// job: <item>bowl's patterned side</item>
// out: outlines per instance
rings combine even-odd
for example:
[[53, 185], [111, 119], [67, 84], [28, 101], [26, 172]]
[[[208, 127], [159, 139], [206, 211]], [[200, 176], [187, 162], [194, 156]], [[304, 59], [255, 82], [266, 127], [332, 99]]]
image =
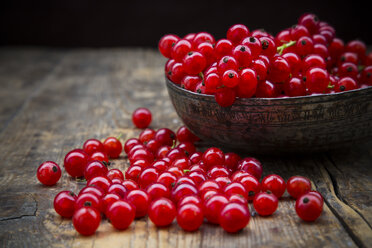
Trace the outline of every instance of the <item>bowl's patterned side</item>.
[[166, 79], [169, 95], [177, 113], [189, 129], [208, 143], [242, 149], [250, 152], [261, 153], [295, 152], [308, 152], [321, 151], [349, 146], [368, 138], [372, 137], [372, 87], [336, 94], [288, 98], [257, 99], [259, 98], [238, 99], [233, 106], [226, 108], [220, 107], [215, 101], [213, 96], [198, 94], [185, 90]]

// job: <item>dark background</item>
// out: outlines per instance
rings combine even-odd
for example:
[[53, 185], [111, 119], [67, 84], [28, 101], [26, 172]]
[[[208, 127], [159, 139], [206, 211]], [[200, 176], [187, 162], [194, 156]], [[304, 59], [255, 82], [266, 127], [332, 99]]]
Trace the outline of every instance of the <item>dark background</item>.
[[336, 29], [337, 36], [346, 41], [358, 38], [364, 41], [368, 45], [372, 44], [370, 7], [363, 1], [288, 1], [264, 1], [260, 0], [250, 1], [189, 1], [185, 2], [173, 1], [130, 1], [78, 0], [48, 0], [36, 1], [15, 0], [8, 1], [0, 7], [0, 45], [52, 46], [63, 47], [101, 47], [124, 46], [143, 46], [156, 47], [159, 39], [165, 34], [174, 33], [180, 36], [193, 32], [206, 31], [211, 33], [218, 39], [224, 37], [229, 26], [238, 23], [243, 23], [251, 30], [263, 28], [273, 34], [296, 23], [299, 16], [305, 12], [314, 12], [321, 20], [332, 24]]

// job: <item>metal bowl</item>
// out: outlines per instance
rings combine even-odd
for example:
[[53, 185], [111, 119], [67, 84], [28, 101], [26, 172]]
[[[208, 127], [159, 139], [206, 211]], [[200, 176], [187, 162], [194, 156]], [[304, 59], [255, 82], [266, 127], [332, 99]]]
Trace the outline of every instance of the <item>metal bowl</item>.
[[225, 108], [218, 105], [213, 96], [196, 93], [183, 89], [166, 78], [166, 84], [170, 98], [177, 113], [187, 127], [200, 138], [211, 145], [236, 149], [259, 154], [273, 154], [293, 152], [308, 153], [324, 151], [349, 147], [357, 143], [372, 137], [372, 87], [360, 89], [339, 93], [298, 97], [278, 98], [244, 98], [236, 99], [235, 103], [230, 107]]

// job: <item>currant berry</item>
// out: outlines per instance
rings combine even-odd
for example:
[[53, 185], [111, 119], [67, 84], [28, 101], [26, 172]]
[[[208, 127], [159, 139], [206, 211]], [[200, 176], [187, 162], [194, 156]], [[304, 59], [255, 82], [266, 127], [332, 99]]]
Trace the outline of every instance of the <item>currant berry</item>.
[[163, 145], [173, 146], [173, 144], [176, 140], [176, 134], [171, 130], [167, 128], [160, 128], [162, 129], [158, 129], [155, 135], [155, 140], [156, 140]]
[[207, 42], [212, 44], [213, 45], [215, 44], [215, 40], [213, 36], [210, 34], [206, 32], [200, 32], [196, 34], [193, 40], [193, 44], [196, 48], [199, 44]]
[[147, 128], [150, 124], [152, 119], [152, 115], [150, 111], [146, 108], [139, 108], [135, 110], [132, 115], [132, 121], [134, 125], [138, 128]]
[[252, 55], [251, 51], [249, 47], [244, 45], [239, 45], [235, 47], [232, 52], [232, 56], [236, 59], [239, 65], [239, 66], [244, 68], [250, 66], [250, 65], [252, 61]]
[[127, 229], [133, 221], [135, 217], [135, 210], [133, 206], [127, 202], [123, 200], [118, 200], [110, 205], [107, 210], [107, 216], [110, 221], [110, 222], [116, 229], [121, 230]]
[[64, 166], [66, 171], [70, 176], [75, 177], [81, 177], [84, 175], [84, 171], [87, 164], [88, 163], [89, 155], [81, 149], [75, 149], [66, 154], [66, 155], [64, 159]]
[[314, 221], [321, 215], [323, 208], [323, 202], [316, 196], [312, 195], [308, 193], [303, 195], [296, 200], [296, 204], [295, 207], [297, 215], [303, 220], [306, 221], [310, 222]]
[[204, 216], [200, 206], [190, 203], [182, 205], [178, 210], [177, 213], [177, 222], [178, 224], [183, 230], [193, 232], [191, 231], [196, 231], [202, 225]]
[[163, 56], [168, 57], [166, 58], [171, 58], [171, 50], [172, 48], [179, 39], [179, 37], [175, 35], [173, 35], [169, 34], [171, 35], [166, 35], [161, 38], [158, 45], [159, 50]]
[[219, 215], [219, 223], [222, 228], [226, 231], [230, 233], [234, 233], [237, 232], [246, 227], [249, 222], [250, 218], [250, 215], [248, 207], [238, 203], [230, 202], [223, 207]]
[[89, 207], [97, 209], [99, 211], [101, 211], [102, 207], [101, 203], [101, 199], [96, 196], [95, 194], [91, 193], [82, 193], [84, 194], [79, 194], [79, 196], [77, 197], [74, 205], [75, 211], [83, 207]]
[[309, 69], [306, 73], [306, 87], [308, 88], [311, 93], [321, 93], [325, 92], [329, 82], [329, 76], [328, 72], [324, 69], [316, 67]]
[[346, 91], [353, 90], [357, 88], [357, 84], [355, 80], [353, 78], [349, 77], [342, 77], [338, 82], [335, 88], [336, 93], [337, 92], [341, 92]]
[[169, 75], [168, 73], [169, 78], [173, 83], [177, 84], [181, 84], [182, 79], [186, 76], [186, 70], [185, 72], [183, 63], [177, 62], [176, 63], [175, 62], [171, 68]]
[[108, 171], [107, 167], [101, 162], [97, 160], [93, 161], [90, 161], [85, 168], [84, 174], [84, 178], [87, 180], [89, 180], [95, 177], [100, 176], [106, 176]]
[[83, 207], [79, 209], [74, 213], [72, 221], [74, 226], [77, 231], [78, 232], [82, 235], [88, 236], [93, 235], [98, 228], [101, 220], [101, 217], [99, 212], [97, 209], [89, 207]]
[[109, 164], [109, 159], [106, 153], [104, 152], [97, 151], [95, 152], [91, 155], [90, 156], [89, 161], [101, 161], [102, 163]]
[[280, 56], [279, 56], [272, 58], [271, 64], [269, 68], [268, 74], [268, 78], [266, 78], [272, 82], [282, 82], [286, 81], [289, 77], [291, 72], [291, 69], [289, 64], [286, 59]]
[[235, 171], [241, 158], [238, 154], [231, 152], [227, 153], [225, 153], [225, 158], [224, 167], [226, 168], [230, 171]]
[[212, 148], [208, 148], [203, 154], [202, 160], [206, 168], [210, 168], [216, 165], [223, 165], [225, 160], [224, 154], [220, 149], [215, 147], [210, 147]]
[[256, 97], [263, 98], [272, 98], [277, 96], [277, 92], [276, 92], [274, 84], [267, 80], [262, 80], [264, 81], [259, 80], [258, 83], [256, 91]]
[[267, 74], [267, 70], [268, 66], [267, 65], [264, 61], [265, 60], [259, 59], [257, 59], [253, 61], [251, 66], [254, 71], [255, 71], [257, 76], [257, 80], [261, 80], [262, 81], [266, 79]]
[[171, 57], [177, 62], [182, 62], [183, 58], [187, 55], [186, 54], [192, 50], [192, 45], [190, 41], [183, 39], [179, 39], [172, 48], [171, 51]]
[[[198, 193], [198, 191], [195, 186], [190, 183], [182, 183], [176, 182], [176, 186], [172, 189], [171, 194], [171, 200], [177, 204], [180, 199], [186, 196], [191, 195], [197, 195]], [[195, 184], [192, 179], [189, 180], [191, 180], [193, 184]]]
[[100, 141], [96, 139], [89, 139], [85, 141], [83, 145], [83, 149], [88, 155], [92, 155], [93, 153], [97, 151], [104, 152], [104, 146], [101, 141]]
[[248, 36], [249, 36], [249, 31], [247, 27], [245, 25], [241, 24], [235, 24], [229, 28], [226, 35], [227, 39], [231, 41], [234, 44], [239, 44], [242, 40]]
[[232, 105], [235, 102], [236, 94], [235, 90], [230, 88], [225, 87], [217, 90], [217, 91], [215, 94], [215, 99], [218, 104], [222, 107], [228, 107]]
[[120, 155], [123, 149], [123, 147], [120, 141], [115, 137], [107, 137], [103, 143], [104, 147], [104, 150], [109, 157], [112, 158], [118, 158]]
[[261, 41], [261, 46], [262, 50], [261, 53], [264, 55], [269, 57], [273, 57], [275, 55], [276, 51], [276, 45], [273, 39], [272, 39], [268, 37], [262, 37], [258, 39]]
[[143, 170], [139, 176], [138, 181], [141, 188], [145, 188], [152, 183], [156, 182], [157, 179], [159, 174], [157, 170], [156, 169], [152, 167], [148, 167]]
[[253, 201], [253, 205], [257, 213], [262, 216], [268, 216], [273, 214], [276, 210], [278, 206], [278, 199], [275, 195], [270, 193], [262, 192], [260, 193], [259, 193], [255, 196]]
[[366, 46], [364, 42], [360, 40], [353, 40], [347, 43], [345, 48], [347, 52], [352, 52], [357, 54], [359, 58], [363, 58], [365, 56], [366, 52]]
[[231, 41], [226, 39], [221, 39], [216, 43], [215, 48], [215, 50], [216, 58], [219, 59], [223, 57], [223, 56], [230, 55], [232, 51], [233, 47], [233, 45]]
[[290, 35], [293, 40], [298, 40], [302, 37], [306, 36], [310, 36], [310, 34], [307, 28], [303, 25], [299, 24], [300, 25], [294, 25], [290, 30]]
[[200, 77], [201, 76], [188, 75], [184, 77], [181, 82], [181, 87], [187, 90], [194, 91], [195, 91], [196, 87], [202, 80]]
[[196, 51], [202, 54], [206, 59], [207, 65], [208, 65], [212, 64], [215, 60], [215, 53], [213, 44], [212, 44], [208, 42], [205, 42], [201, 43], [197, 46]]
[[219, 61], [217, 65], [217, 69], [221, 76], [226, 70], [233, 70], [237, 71], [238, 69], [238, 63], [234, 57], [230, 56], [223, 56]]
[[218, 88], [222, 87], [222, 83], [219, 74], [215, 73], [211, 73], [207, 75], [206, 76], [204, 82], [206, 89], [210, 92], [217, 92]]
[[105, 192], [107, 192], [108, 189], [112, 183], [110, 179], [106, 177], [102, 176], [98, 176], [91, 179], [87, 182], [87, 186], [95, 186], [100, 188]]
[[213, 195], [203, 203], [203, 210], [205, 217], [210, 223], [217, 224], [219, 223], [219, 219], [220, 213], [223, 207], [228, 203], [228, 199], [223, 195], [218, 193]]
[[238, 96], [242, 98], [247, 98], [251, 97], [256, 93], [257, 85], [257, 75], [255, 71], [249, 68], [241, 70], [240, 75], [240, 82], [238, 86]]
[[150, 219], [156, 226], [161, 227], [169, 226], [173, 221], [176, 216], [176, 208], [172, 201], [166, 198], [160, 198], [152, 202], [149, 208], [149, 217]]
[[298, 38], [296, 45], [296, 53], [301, 56], [305, 56], [312, 53], [314, 48], [314, 46], [313, 42], [311, 38], [306, 36], [305, 36]]
[[260, 55], [262, 48], [261, 44], [258, 38], [251, 36], [246, 38], [242, 41], [242, 45], [244, 45], [248, 47], [250, 49], [252, 58], [255, 59]]
[[282, 177], [278, 175], [272, 174], [267, 176], [262, 180], [261, 185], [262, 188], [261, 188], [263, 192], [269, 191], [273, 194], [278, 198], [280, 198], [284, 193], [286, 189], [286, 184]]
[[223, 85], [229, 88], [233, 88], [237, 86], [238, 85], [240, 81], [239, 74], [234, 70], [229, 69], [224, 72], [222, 76], [221, 81]]
[[299, 176], [293, 176], [289, 178], [287, 182], [287, 191], [290, 195], [291, 196], [296, 199], [306, 193], [310, 192], [311, 188], [311, 183], [309, 179], [305, 177]]
[[150, 198], [147, 193], [143, 190], [133, 190], [129, 192], [126, 197], [127, 201], [135, 207], [135, 217], [138, 218], [145, 216], [148, 212], [148, 208], [150, 203]]
[[54, 208], [57, 213], [61, 216], [65, 218], [70, 218], [73, 216], [75, 209], [74, 207], [76, 199], [76, 195], [73, 192], [69, 191], [61, 191], [55, 196], [54, 201]]
[[58, 164], [52, 161], [48, 161], [44, 162], [38, 167], [37, 172], [37, 177], [40, 182], [45, 185], [50, 186], [55, 185], [59, 180], [61, 176], [61, 170]]
[[204, 55], [198, 52], [193, 51], [189, 51], [183, 59], [183, 63], [185, 72], [192, 75], [196, 75], [203, 71], [205, 68], [207, 64], [207, 61]]
[[261, 186], [258, 180], [253, 176], [247, 175], [249, 176], [245, 176], [238, 180], [244, 187], [247, 193], [247, 195], [246, 199], [250, 201], [255, 197], [255, 195], [259, 193], [261, 189]]
[[285, 81], [284, 86], [284, 90], [285, 94], [291, 97], [300, 96], [305, 96], [306, 94], [306, 87], [305, 83], [302, 79], [295, 77], [291, 77], [290, 80]]
[[305, 13], [299, 18], [298, 23], [306, 27], [308, 30], [310, 34], [314, 34], [318, 32], [319, 28], [319, 20], [317, 16], [311, 13]]

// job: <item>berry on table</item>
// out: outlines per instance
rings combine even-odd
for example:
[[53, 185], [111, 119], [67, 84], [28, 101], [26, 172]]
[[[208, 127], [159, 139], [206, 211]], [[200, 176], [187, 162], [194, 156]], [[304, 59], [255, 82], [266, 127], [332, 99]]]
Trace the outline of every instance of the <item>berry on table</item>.
[[58, 164], [52, 161], [47, 161], [45, 162], [44, 162], [38, 167], [37, 172], [37, 177], [39, 181], [43, 184], [47, 186], [51, 186], [56, 184], [59, 180], [61, 177], [61, 170]]
[[150, 124], [152, 119], [152, 115], [150, 111], [146, 108], [139, 108], [135, 110], [132, 115], [132, 121], [137, 128], [147, 128]]

